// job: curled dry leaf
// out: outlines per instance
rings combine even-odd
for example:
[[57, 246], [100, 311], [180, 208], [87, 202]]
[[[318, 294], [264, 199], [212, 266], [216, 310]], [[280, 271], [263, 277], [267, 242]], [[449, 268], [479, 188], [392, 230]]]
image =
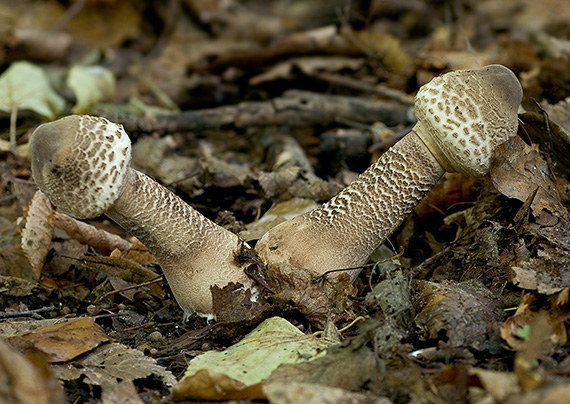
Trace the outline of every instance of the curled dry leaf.
[[52, 205], [46, 195], [42, 192], [37, 190], [28, 209], [25, 226], [22, 232], [21, 246], [32, 267], [36, 279], [39, 279], [47, 254], [49, 250], [54, 230], [49, 218], [53, 211]]
[[131, 260], [113, 254], [108, 257], [100, 257], [92, 256], [82, 258], [82, 264], [98, 270], [109, 275], [131, 282], [139, 284], [145, 282], [149, 282], [146, 286], [153, 295], [160, 297], [164, 297], [164, 291], [160, 284], [150, 282], [158, 279], [159, 275], [147, 268]]
[[513, 138], [499, 146], [496, 153], [499, 157], [493, 162], [490, 173], [492, 182], [496, 189], [506, 196], [525, 202], [536, 190], [536, 194], [532, 200], [530, 207], [534, 216], [539, 224], [546, 226], [552, 226], [559, 222], [559, 217], [568, 214], [562, 204], [547, 164], [537, 151], [527, 145], [518, 136]]
[[269, 308], [269, 305], [262, 305], [252, 300], [251, 290], [245, 288], [240, 284], [230, 283], [222, 288], [215, 285], [211, 286], [211, 290], [213, 301], [214, 312], [216, 313], [216, 322], [231, 322], [235, 323], [240, 322], [250, 321], [261, 314], [265, 310]]

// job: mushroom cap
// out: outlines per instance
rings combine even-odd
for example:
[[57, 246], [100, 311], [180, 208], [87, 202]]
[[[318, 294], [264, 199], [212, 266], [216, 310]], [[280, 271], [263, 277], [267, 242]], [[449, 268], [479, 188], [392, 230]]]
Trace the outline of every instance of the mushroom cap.
[[415, 111], [418, 123], [414, 129], [446, 171], [457, 172], [476, 178], [484, 177], [488, 172], [495, 147], [517, 133], [518, 124], [517, 110], [522, 98], [522, 88], [514, 73], [503, 65], [490, 65], [476, 70], [460, 70], [440, 76], [420, 88], [416, 96]]
[[31, 139], [32, 163], [32, 174], [37, 185], [60, 210], [76, 218], [83, 219], [97, 216], [105, 212], [113, 204], [123, 191], [129, 163], [131, 158], [131, 150], [129, 137], [120, 125], [110, 122], [104, 118], [82, 115], [73, 115], [39, 126], [34, 132]]

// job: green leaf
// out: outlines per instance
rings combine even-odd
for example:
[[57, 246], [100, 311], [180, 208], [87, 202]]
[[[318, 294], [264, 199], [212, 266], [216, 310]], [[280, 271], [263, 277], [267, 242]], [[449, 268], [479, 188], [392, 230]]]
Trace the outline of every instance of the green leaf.
[[22, 109], [26, 109], [31, 110], [45, 117], [53, 119], [62, 111], [65, 105], [64, 99], [57, 94], [53, 89], [44, 71], [40, 68], [28, 62], [14, 62], [0, 77], [0, 110], [8, 113]]
[[114, 95], [115, 89], [115, 80], [113, 74], [110, 70], [100, 66], [88, 66], [76, 65], [71, 68], [67, 80], [67, 85], [71, 88], [75, 95], [77, 100], [76, 105], [72, 108], [72, 112], [76, 114], [87, 113], [98, 102], [109, 99]]
[[516, 332], [516, 336], [521, 339], [528, 342], [530, 338], [531, 327], [527, 324], [528, 325], [524, 325], [523, 328], [518, 329]]

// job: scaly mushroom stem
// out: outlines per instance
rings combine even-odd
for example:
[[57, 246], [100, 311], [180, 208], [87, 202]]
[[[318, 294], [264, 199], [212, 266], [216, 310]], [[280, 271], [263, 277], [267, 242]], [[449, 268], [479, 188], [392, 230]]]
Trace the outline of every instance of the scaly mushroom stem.
[[[444, 173], [443, 169], [415, 133], [411, 132], [387, 151], [370, 167], [345, 189], [319, 208], [281, 224], [272, 229], [262, 237], [256, 246], [256, 250], [265, 263], [286, 262], [295, 267], [310, 269], [318, 273], [323, 273], [329, 270], [356, 267], [365, 263], [374, 250], [395, 230]], [[359, 272], [353, 270], [348, 273], [355, 279]]]
[[196, 312], [209, 315], [213, 312], [210, 285], [224, 286], [231, 282], [240, 283], [249, 288], [253, 284], [243, 270], [250, 262], [241, 262], [239, 256], [243, 247], [248, 248], [236, 235], [210, 221], [189, 206], [178, 197], [147, 176], [130, 168], [130, 141], [123, 128], [102, 118], [86, 116], [70, 116], [60, 120], [42, 125], [34, 133], [31, 140], [33, 176], [37, 184], [56, 206], [66, 213], [77, 218], [87, 218], [106, 214], [147, 246], [159, 261], [176, 299], [186, 314]]
[[[295, 267], [310, 269], [320, 274], [333, 269], [351, 268], [363, 265], [378, 246], [391, 235], [441, 177], [445, 171], [417, 136], [416, 132], [411, 132], [387, 151], [380, 158], [345, 189], [319, 208], [281, 224], [268, 231], [256, 245], [256, 251], [265, 263], [286, 262]], [[348, 273], [355, 279], [359, 271], [353, 270]]]
[[[309, 269], [321, 274], [331, 270], [356, 267], [366, 262], [371, 254], [396, 229], [445, 171], [455, 171], [474, 177], [482, 177], [487, 174], [495, 147], [515, 135], [518, 127], [517, 112], [522, 96], [522, 89], [515, 75], [504, 66], [492, 65], [476, 70], [455, 71], [437, 78], [421, 88], [416, 97], [415, 109], [418, 122], [412, 131], [395, 145], [348, 187], [321, 207], [277, 226], [264, 235], [256, 245], [256, 250], [265, 264], [285, 263], [295, 267]], [[351, 271], [352, 278], [356, 277], [360, 271]]]
[[146, 175], [131, 168], [123, 193], [105, 213], [110, 218], [140, 240], [153, 254], [159, 262], [176, 300], [188, 315], [194, 312], [205, 314], [212, 313], [210, 285], [224, 286], [231, 282], [240, 283], [247, 287], [251, 287], [252, 283], [243, 270], [250, 262], [239, 262], [238, 258], [243, 247], [248, 247], [236, 235], [209, 220], [188, 205], [177, 196]]

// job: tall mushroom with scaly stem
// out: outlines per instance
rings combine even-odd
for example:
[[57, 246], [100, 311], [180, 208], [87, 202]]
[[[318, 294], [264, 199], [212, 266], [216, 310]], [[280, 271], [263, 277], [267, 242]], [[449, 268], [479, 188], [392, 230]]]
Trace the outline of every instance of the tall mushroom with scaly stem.
[[[256, 250], [265, 263], [286, 263], [295, 267], [309, 269], [321, 274], [331, 270], [357, 267], [364, 264], [370, 256], [395, 230], [446, 171], [459, 173], [478, 178], [484, 177], [488, 172], [495, 147], [516, 134], [518, 125], [517, 110], [522, 98], [522, 87], [513, 72], [501, 65], [490, 65], [477, 70], [455, 71], [436, 78], [420, 88], [415, 100], [415, 111], [418, 122], [406, 136], [385, 153], [355, 181], [321, 207], [283, 223], [268, 231], [256, 245]], [[360, 271], [350, 271], [353, 280]]]
[[[434, 79], [419, 90], [415, 105], [418, 122], [411, 132], [395, 145], [348, 187], [321, 207], [275, 227], [260, 239], [255, 250], [266, 265], [285, 263], [295, 267], [309, 269], [321, 274], [330, 270], [356, 267], [366, 262], [373, 251], [391, 234], [446, 171], [455, 171], [479, 178], [487, 174], [495, 147], [515, 134], [517, 129], [517, 110], [523, 94], [520, 83], [509, 69], [499, 65], [492, 65], [476, 70], [455, 71]], [[242, 270], [251, 263], [238, 260], [246, 245], [236, 236], [205, 218], [173, 194], [143, 174], [129, 168], [130, 143], [122, 127], [99, 117], [72, 116], [39, 127], [32, 136], [32, 170], [35, 181], [55, 205], [76, 218], [92, 217], [104, 213], [142, 241], [159, 260], [176, 299], [185, 312], [212, 313], [211, 284], [222, 286], [230, 282], [239, 282], [250, 288], [252, 284]], [[352, 270], [351, 277], [356, 277], [358, 272]]]
[[145, 244], [160, 263], [166, 278], [178, 303], [187, 315], [195, 312], [212, 315], [211, 285], [224, 286], [231, 282], [239, 283], [251, 288], [252, 282], [243, 271], [252, 261], [239, 259], [248, 247], [236, 235], [214, 223], [189, 206], [177, 196], [146, 175], [130, 168], [131, 150], [130, 141], [122, 126], [110, 122], [103, 118], [87, 116], [69, 116], [54, 122], [44, 124], [37, 128], [31, 139], [33, 177], [39, 187], [59, 209], [76, 218], [83, 219], [105, 214]]

